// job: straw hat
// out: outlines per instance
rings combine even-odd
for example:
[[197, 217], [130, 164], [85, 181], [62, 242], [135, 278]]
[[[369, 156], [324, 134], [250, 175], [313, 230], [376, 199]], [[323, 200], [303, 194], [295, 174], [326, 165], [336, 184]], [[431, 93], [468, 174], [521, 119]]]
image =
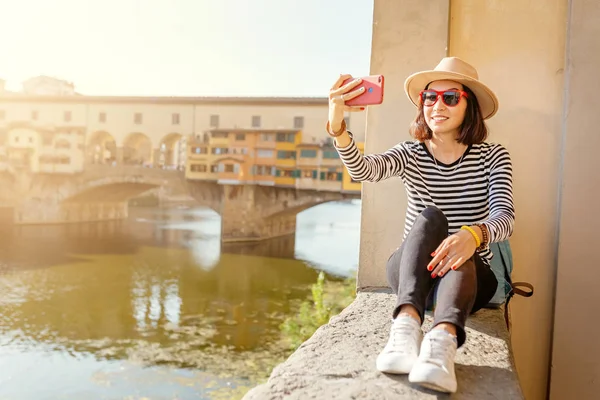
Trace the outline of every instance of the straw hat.
[[427, 85], [433, 81], [444, 80], [450, 80], [458, 82], [469, 88], [476, 96], [484, 119], [490, 118], [497, 112], [499, 105], [498, 100], [493, 91], [479, 80], [477, 71], [474, 67], [462, 60], [456, 57], [446, 57], [432, 70], [418, 72], [408, 77], [405, 82], [405, 90], [409, 98], [414, 105], [418, 107], [420, 100], [419, 95], [420, 91], [425, 89]]

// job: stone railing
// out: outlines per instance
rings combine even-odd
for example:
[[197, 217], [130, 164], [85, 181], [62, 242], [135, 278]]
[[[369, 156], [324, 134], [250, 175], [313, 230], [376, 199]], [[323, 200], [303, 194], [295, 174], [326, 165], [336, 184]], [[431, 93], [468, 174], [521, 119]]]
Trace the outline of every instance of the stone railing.
[[[268, 381], [247, 393], [243, 400], [308, 399], [359, 399], [363, 400], [396, 399], [429, 399], [446, 398], [445, 395], [412, 385], [408, 382], [407, 377], [382, 374], [375, 369], [375, 359], [387, 341], [391, 320], [391, 312], [395, 303], [395, 296], [386, 291], [363, 291], [358, 294], [354, 302], [341, 313], [321, 328], [282, 364], [274, 369]], [[480, 400], [491, 399], [524, 399], [516, 374], [512, 356], [509, 335], [505, 322], [502, 309], [484, 309], [470, 317], [467, 327], [467, 342], [457, 351], [456, 370], [458, 382], [458, 392], [451, 398]], [[431, 325], [431, 319], [428, 315], [423, 328], [428, 329]]]

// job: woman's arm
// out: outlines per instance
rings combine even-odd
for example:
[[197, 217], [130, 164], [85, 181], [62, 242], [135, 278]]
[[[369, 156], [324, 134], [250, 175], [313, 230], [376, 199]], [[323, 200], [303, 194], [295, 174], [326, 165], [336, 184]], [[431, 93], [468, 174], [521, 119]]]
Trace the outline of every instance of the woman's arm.
[[408, 150], [401, 143], [381, 154], [374, 154], [363, 156], [358, 149], [354, 141], [350, 132], [345, 132], [340, 136], [336, 137], [335, 142], [335, 146], [339, 154], [341, 159], [348, 171], [351, 178], [357, 181], [377, 182], [391, 177], [401, 175], [408, 161]]
[[490, 180], [488, 192], [490, 208], [489, 218], [483, 222], [488, 229], [489, 233], [489, 243], [498, 242], [508, 239], [512, 235], [515, 218], [515, 212], [513, 200], [512, 181], [512, 164], [510, 156], [507, 150], [502, 145], [498, 145], [491, 150], [490, 176]]

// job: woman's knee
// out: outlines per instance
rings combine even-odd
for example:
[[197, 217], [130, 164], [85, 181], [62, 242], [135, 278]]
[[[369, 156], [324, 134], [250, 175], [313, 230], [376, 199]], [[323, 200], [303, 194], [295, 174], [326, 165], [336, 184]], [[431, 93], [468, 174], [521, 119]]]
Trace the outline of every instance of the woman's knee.
[[434, 206], [429, 206], [422, 211], [417, 217], [415, 223], [423, 223], [429, 226], [447, 231], [448, 229], [448, 222], [447, 218], [442, 211], [438, 208]]

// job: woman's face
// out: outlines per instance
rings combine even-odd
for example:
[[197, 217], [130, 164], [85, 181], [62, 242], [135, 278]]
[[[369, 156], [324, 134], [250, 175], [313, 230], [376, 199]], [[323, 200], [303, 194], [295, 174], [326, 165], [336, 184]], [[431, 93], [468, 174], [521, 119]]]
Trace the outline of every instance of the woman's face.
[[[439, 96], [433, 105], [424, 105], [423, 110], [425, 121], [433, 133], [438, 135], [451, 133], [457, 135], [464, 120], [468, 100], [462, 95], [456, 106], [448, 106], [442, 100], [442, 96]], [[439, 91], [444, 91], [453, 89], [458, 90], [463, 90], [463, 85], [457, 82], [446, 80], [432, 82], [427, 89]]]

